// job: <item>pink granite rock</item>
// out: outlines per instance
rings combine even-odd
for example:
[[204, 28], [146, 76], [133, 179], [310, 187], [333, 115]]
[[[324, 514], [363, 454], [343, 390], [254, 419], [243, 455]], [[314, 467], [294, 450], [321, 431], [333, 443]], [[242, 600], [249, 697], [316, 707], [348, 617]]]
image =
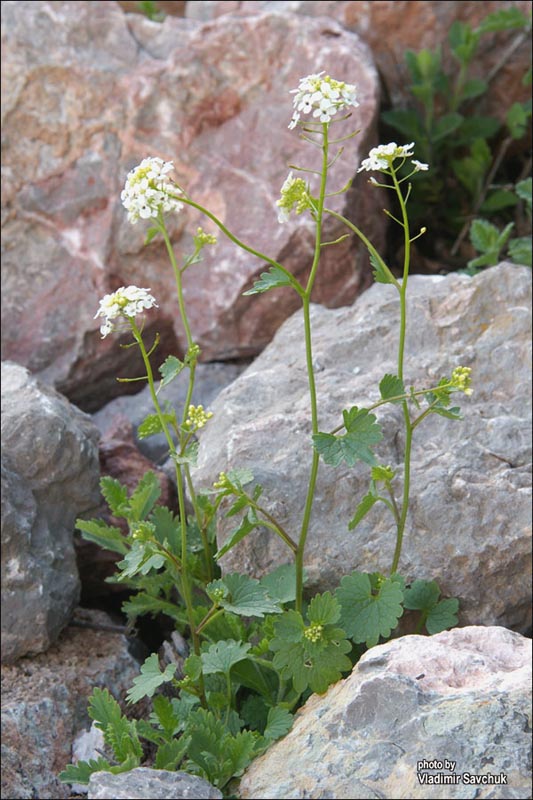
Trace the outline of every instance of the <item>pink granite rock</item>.
[[[161, 307], [150, 318], [149, 339], [158, 329], [165, 340], [157, 355], [161, 363], [167, 351], [180, 350], [174, 282], [164, 246], [158, 241], [143, 249], [146, 224], [131, 226], [118, 198], [127, 172], [149, 154], [175, 160], [176, 176], [193, 198], [211, 208], [240, 238], [285, 264], [302, 280], [312, 260], [312, 225], [302, 217], [280, 226], [274, 205], [291, 162], [313, 167], [318, 153], [287, 128], [292, 112], [291, 90], [302, 76], [322, 69], [357, 85], [359, 103], [345, 131], [360, 128], [359, 136], [346, 142], [344, 154], [332, 170], [332, 189], [341, 188], [354, 173], [363, 154], [374, 144], [379, 84], [369, 51], [358, 37], [333, 21], [270, 12], [236, 19], [228, 17], [204, 25], [173, 16], [155, 24], [137, 14], [125, 15], [117, 4], [108, 2], [7, 2], [3, 4], [4, 152], [3, 208], [4, 214], [3, 355], [39, 373], [85, 410], [94, 410], [115, 395], [138, 388], [139, 384], [116, 384], [115, 375], [139, 375], [137, 349], [121, 350], [112, 336], [102, 341], [94, 317], [101, 295], [128, 283], [151, 288]], [[202, 347], [204, 360], [233, 358], [257, 353], [298, 304], [296, 294], [281, 289], [260, 297], [241, 296], [265, 266], [223, 238], [184, 278], [194, 336]], [[350, 303], [369, 279], [368, 257], [350, 240], [326, 249], [313, 300], [334, 306]], [[364, 187], [334, 200], [350, 216], [354, 214], [371, 239], [379, 240], [384, 224], [379, 198]], [[178, 261], [190, 252], [196, 226], [204, 222], [197, 213], [185, 212], [169, 221]], [[336, 237], [335, 225], [326, 234]]]

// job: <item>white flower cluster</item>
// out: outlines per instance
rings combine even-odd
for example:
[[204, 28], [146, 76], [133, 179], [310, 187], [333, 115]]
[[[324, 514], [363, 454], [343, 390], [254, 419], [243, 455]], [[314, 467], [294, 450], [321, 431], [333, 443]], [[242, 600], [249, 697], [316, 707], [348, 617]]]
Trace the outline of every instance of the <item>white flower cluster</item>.
[[100, 330], [103, 339], [116, 329], [113, 320], [119, 317], [126, 318], [134, 318], [143, 311], [157, 306], [155, 299], [150, 293], [150, 289], [145, 289], [134, 286], [129, 286], [120, 288], [111, 294], [105, 295], [100, 302], [100, 306], [94, 318], [103, 317], [104, 321], [101, 325]]
[[128, 173], [125, 186], [121, 194], [122, 205], [128, 210], [128, 219], [133, 225], [140, 219], [146, 219], [158, 216], [159, 212], [178, 211], [183, 208], [183, 204], [169, 195], [180, 193], [180, 189], [171, 180], [168, 174], [173, 168], [173, 162], [166, 162], [157, 157], [150, 157], [144, 159], [138, 166]]
[[302, 79], [297, 89], [291, 91], [295, 96], [293, 100], [294, 112], [289, 127], [291, 129], [295, 128], [302, 114], [310, 114], [320, 122], [328, 124], [339, 109], [348, 106], [356, 107], [360, 104], [356, 101], [356, 89], [354, 85], [338, 81], [322, 72], [310, 75]]
[[[388, 170], [395, 159], [400, 158], [404, 159], [413, 155], [414, 141], [406, 145], [398, 145], [394, 142], [384, 145], [380, 145], [370, 150], [368, 158], [363, 160], [358, 171], [379, 171]], [[414, 165], [416, 171], [424, 171], [428, 170], [428, 165], [414, 159], [410, 162]]]

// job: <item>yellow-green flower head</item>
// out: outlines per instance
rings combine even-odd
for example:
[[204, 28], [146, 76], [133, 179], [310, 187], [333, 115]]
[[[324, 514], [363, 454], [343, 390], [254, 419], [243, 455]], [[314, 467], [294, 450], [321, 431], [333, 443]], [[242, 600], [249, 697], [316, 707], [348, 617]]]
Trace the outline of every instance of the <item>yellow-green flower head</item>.
[[105, 295], [100, 302], [100, 306], [94, 318], [103, 317], [104, 321], [101, 325], [100, 331], [103, 338], [115, 330], [117, 324], [112, 321], [118, 318], [135, 318], [136, 316], [153, 307], [158, 307], [154, 297], [149, 293], [151, 289], [145, 289], [134, 286], [129, 286], [120, 288], [111, 294]]
[[204, 231], [202, 227], [198, 227], [197, 232], [194, 238], [195, 245], [199, 248], [203, 247], [203, 246], [212, 244], [213, 245], [217, 243], [217, 237]]
[[186, 420], [186, 424], [195, 429], [199, 429], [205, 426], [206, 422], [213, 416], [213, 412], [205, 412], [205, 411], [202, 405], [195, 406], [189, 404], [188, 415]]
[[128, 173], [125, 186], [121, 194], [122, 205], [128, 210], [128, 220], [134, 225], [140, 219], [156, 218], [160, 212], [177, 211], [183, 209], [183, 204], [169, 195], [174, 194], [181, 194], [179, 187], [173, 183], [168, 174], [173, 168], [173, 162], [166, 162], [157, 157], [147, 157], [138, 166]]
[[454, 388], [468, 396], [472, 395], [474, 391], [470, 388], [471, 380], [471, 368], [459, 366], [452, 371], [451, 382]]
[[304, 630], [304, 637], [310, 641], [314, 643], [321, 640], [323, 631], [323, 625], [318, 623], [313, 623]]
[[218, 480], [213, 483], [213, 487], [216, 489], [221, 489], [226, 488], [227, 484], [227, 476], [225, 472], [220, 472]]
[[[406, 145], [397, 145], [394, 141], [385, 145], [380, 145], [370, 150], [368, 158], [363, 160], [358, 171], [385, 171], [389, 170], [394, 160], [399, 158], [404, 159], [413, 155], [414, 141]], [[413, 171], [424, 171], [428, 170], [429, 166], [415, 159], [411, 161], [415, 169]], [[370, 180], [375, 184], [375, 180]]]
[[295, 128], [299, 121], [302, 114], [310, 114], [320, 122], [329, 123], [338, 110], [348, 106], [360, 106], [356, 99], [356, 89], [355, 85], [336, 80], [327, 75], [323, 71], [317, 74], [312, 74], [301, 79], [298, 88], [290, 92], [295, 95], [293, 102], [294, 110], [289, 129]]
[[302, 178], [294, 178], [291, 170], [281, 188], [281, 197], [276, 203], [279, 209], [278, 214], [278, 222], [283, 223], [288, 221], [290, 213], [294, 208], [297, 214], [301, 214], [305, 210], [313, 207], [307, 184]]

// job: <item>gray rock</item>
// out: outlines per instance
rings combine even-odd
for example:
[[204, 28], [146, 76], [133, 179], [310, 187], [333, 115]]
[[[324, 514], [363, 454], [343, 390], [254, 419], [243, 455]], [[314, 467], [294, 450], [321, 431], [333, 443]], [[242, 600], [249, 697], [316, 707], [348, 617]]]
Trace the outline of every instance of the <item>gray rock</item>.
[[[140, 424], [147, 415], [155, 413], [148, 386], [136, 395], [116, 398], [92, 415], [92, 419], [104, 438], [116, 424], [117, 419], [125, 418], [132, 424], [135, 435]], [[223, 388], [230, 384], [247, 367], [247, 362], [235, 363], [214, 362], [205, 364], [197, 364], [192, 402], [196, 405], [202, 404], [206, 410]], [[167, 404], [180, 415], [186, 400], [189, 377], [189, 370], [184, 370], [178, 377], [158, 392], [158, 399], [164, 409]], [[156, 464], [166, 459], [168, 455], [168, 446], [163, 433], [136, 441], [139, 450]]]
[[[472, 627], [444, 632], [432, 637], [406, 636], [368, 650], [347, 679], [332, 686], [324, 696], [314, 695], [298, 713], [291, 732], [250, 766], [240, 782], [239, 798], [252, 798], [446, 798], [523, 798], [531, 796], [531, 657], [529, 640], [502, 627]], [[466, 783], [465, 773], [476, 776], [504, 776], [507, 784], [479, 785]], [[420, 782], [418, 775], [450, 775], [458, 782], [428, 785]], [[418, 762], [444, 762], [431, 768]]]
[[[531, 329], [531, 270], [506, 263], [477, 275], [411, 276], [409, 287], [405, 385], [431, 386], [458, 365], [472, 367], [474, 396], [458, 398], [465, 418], [459, 422], [432, 415], [414, 432], [411, 503], [399, 572], [407, 578], [437, 579], [445, 595], [461, 598], [461, 624], [502, 624], [523, 632], [530, 626], [531, 518], [531, 403], [530, 399]], [[231, 386], [223, 390], [212, 406], [214, 417], [201, 433], [199, 467], [195, 474], [197, 486], [210, 486], [220, 472], [236, 467], [249, 468], [266, 490], [262, 502], [297, 540], [307, 489], [311, 455], [309, 408], [301, 313], [296, 313], [278, 332], [273, 342]], [[340, 424], [342, 408], [367, 406], [379, 399], [377, 386], [384, 373], [396, 371], [399, 305], [395, 288], [378, 283], [361, 296], [352, 307], [335, 310], [313, 307], [313, 334], [320, 431], [330, 431]], [[389, 510], [379, 503], [352, 533], [347, 528], [358, 502], [368, 492], [369, 472], [365, 464], [334, 468], [321, 463], [305, 558], [311, 590], [333, 589], [350, 570], [389, 571], [393, 558], [395, 530]], [[225, 571], [237, 570], [259, 576], [289, 559], [285, 545], [264, 529], [250, 535], [221, 560]], [[402, 449], [401, 409], [389, 406], [376, 410], [385, 435], [376, 450], [380, 463], [399, 466]], [[219, 521], [218, 540], [223, 542], [236, 521], [232, 518]]]
[[177, 800], [188, 798], [192, 800], [216, 800], [223, 797], [221, 792], [201, 778], [182, 772], [174, 772], [145, 768], [137, 768], [128, 772], [116, 775], [106, 772], [95, 773], [90, 777], [88, 800], [144, 800], [148, 797], [152, 800]]
[[94, 508], [98, 502], [98, 432], [87, 415], [75, 408], [63, 397], [31, 376], [25, 368], [11, 363], [2, 363], [2, 370], [2, 540], [2, 662], [11, 662], [23, 655], [46, 650], [64, 627], [78, 601], [80, 589], [73, 542], [74, 525], [76, 517]]
[[90, 726], [87, 708], [88, 698], [95, 686], [106, 688], [120, 701], [139, 672], [139, 664], [130, 652], [126, 636], [106, 629], [113, 621], [103, 612], [78, 609], [75, 621], [88, 627], [67, 626], [57, 642], [44, 654], [19, 660], [16, 664], [3, 666], [1, 675], [2, 687], [1, 731], [2, 735], [2, 797], [6, 800], [24, 800], [28, 798], [69, 798], [72, 793], [69, 786], [59, 781], [57, 776], [72, 760], [72, 743], [81, 732]]

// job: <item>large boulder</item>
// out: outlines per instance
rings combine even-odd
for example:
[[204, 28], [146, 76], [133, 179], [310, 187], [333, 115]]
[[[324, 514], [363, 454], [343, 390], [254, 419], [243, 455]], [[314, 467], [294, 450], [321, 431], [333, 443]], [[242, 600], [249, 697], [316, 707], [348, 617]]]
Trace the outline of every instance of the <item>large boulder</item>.
[[[412, 456], [411, 501], [399, 570], [407, 579], [436, 579], [446, 595], [460, 597], [462, 624], [501, 624], [525, 633], [531, 623], [530, 586], [531, 560], [531, 410], [530, 387], [531, 341], [531, 270], [504, 263], [472, 278], [462, 274], [410, 277], [404, 383], [430, 387], [460, 364], [472, 368], [474, 394], [460, 399], [463, 422], [432, 415], [415, 430]], [[309, 478], [311, 455], [311, 431], [302, 315], [299, 311], [284, 324], [270, 345], [231, 386], [223, 390], [211, 407], [214, 417], [202, 432], [196, 484], [209, 487], [222, 470], [249, 468], [265, 490], [262, 502], [294, 538], [298, 539]], [[331, 431], [342, 422], [342, 408], [365, 407], [379, 399], [378, 384], [384, 374], [397, 372], [399, 301], [394, 287], [376, 283], [349, 308], [330, 310], [317, 306], [311, 310], [320, 431]], [[369, 468], [360, 461], [354, 468], [320, 465], [305, 558], [311, 590], [333, 589], [351, 569], [387, 572], [391, 566], [395, 541], [394, 519], [384, 504], [377, 504], [353, 532], [347, 525], [369, 485]], [[291, 558], [285, 545], [265, 528], [251, 533], [222, 559], [224, 571], [244, 571], [258, 577]], [[385, 437], [375, 449], [379, 462], [400, 469], [403, 456], [402, 409], [389, 404], [376, 410]], [[219, 521], [218, 540], [221, 545], [235, 526], [235, 517]]]
[[[340, 23], [347, 29], [357, 33], [370, 47], [386, 91], [386, 95], [395, 107], [405, 107], [408, 97], [407, 87], [411, 81], [405, 62], [405, 51], [446, 49], [445, 45], [451, 25], [458, 20], [474, 28], [490, 13], [508, 9], [510, 4], [505, 0], [489, 0], [480, 4], [477, 0], [448, 0], [444, 2], [429, 0], [379, 0], [365, 3], [358, 0], [223, 0], [208, 0], [204, 2], [187, 2], [185, 12], [188, 18], [198, 20], [215, 19], [225, 14], [254, 14], [266, 8], [304, 15], [327, 17]], [[526, 33], [518, 37], [515, 30], [507, 30], [498, 34], [495, 40], [491, 35], [482, 37], [472, 68], [476, 77], [485, 79], [490, 75], [490, 89], [486, 106], [491, 113], [502, 119], [513, 102], [526, 100], [529, 92], [521, 79], [531, 65], [531, 51]], [[531, 3], [527, 0], [514, 0], [512, 4], [528, 16], [531, 12]], [[455, 62], [446, 64], [447, 69], [454, 70]], [[502, 58], [508, 50], [508, 58]]]
[[120, 702], [140, 670], [138, 662], [130, 652], [128, 639], [105, 613], [78, 609], [74, 621], [75, 625], [67, 627], [58, 640], [45, 654], [21, 659], [17, 664], [2, 667], [2, 797], [6, 800], [23, 800], [27, 798], [68, 798], [72, 796], [71, 788], [58, 780], [58, 775], [72, 760], [72, 741], [90, 726], [87, 710], [88, 698], [95, 686], [108, 689]]
[[114, 775], [108, 772], [101, 772], [95, 773], [90, 777], [88, 800], [143, 800], [148, 797], [154, 800], [186, 800], [217, 800], [223, 796], [221, 792], [202, 778], [185, 773], [140, 767], [125, 773]]
[[299, 712], [290, 733], [250, 766], [240, 784], [239, 796], [245, 800], [253, 798], [306, 798], [310, 797], [355, 798], [528, 798], [530, 790], [531, 730], [531, 657], [529, 640], [502, 627], [472, 627], [448, 631], [431, 637], [406, 636], [367, 651], [348, 678], [332, 686], [324, 696], [313, 696]]
[[[340, 189], [353, 176], [362, 157], [375, 142], [380, 84], [368, 49], [359, 38], [333, 21], [276, 13], [236, 19], [228, 17], [206, 24], [169, 16], [160, 25], [137, 14], [126, 15], [115, 2], [4, 2], [3, 7], [3, 210], [3, 356], [31, 368], [85, 410], [94, 411], [114, 396], [139, 389], [138, 383], [118, 384], [115, 376], [134, 377], [142, 369], [136, 348], [120, 349], [112, 336], [102, 341], [94, 317], [101, 295], [128, 283], [150, 288], [160, 304], [146, 328], [147, 339], [161, 333], [160, 361], [167, 352], [184, 350], [184, 335], [177, 321], [174, 278], [162, 241], [143, 247], [147, 224], [129, 225], [119, 197], [128, 170], [152, 154], [175, 162], [175, 176], [192, 197], [213, 211], [242, 240], [284, 264], [302, 280], [312, 264], [313, 226], [305, 214], [283, 225], [278, 224], [275, 203], [291, 162], [312, 168], [320, 154], [287, 128], [292, 114], [292, 90], [304, 75], [324, 69], [357, 85], [360, 104], [349, 121], [338, 126], [341, 134], [358, 127], [360, 134], [344, 143], [344, 153], [332, 170], [331, 189]], [[297, 294], [277, 292], [257, 299], [241, 296], [266, 265], [223, 237], [185, 276], [185, 293], [192, 329], [206, 360], [238, 358], [256, 354], [271, 338], [278, 325], [299, 306]], [[324, 269], [316, 287], [315, 300], [334, 306], [346, 304], [368, 283], [368, 257], [358, 243], [348, 239], [337, 247], [324, 249]], [[366, 187], [332, 199], [337, 209], [356, 216], [375, 240], [382, 234], [385, 218], [378, 213], [379, 196]], [[190, 208], [168, 220], [178, 263], [192, 251], [192, 235], [205, 220]], [[337, 238], [336, 223], [326, 230], [326, 237]]]
[[2, 363], [2, 525], [1, 529], [2, 547], [2, 662], [11, 662], [26, 654], [44, 651], [52, 644], [68, 621], [79, 598], [80, 587], [73, 542], [75, 518], [95, 508], [98, 503], [98, 432], [88, 416], [71, 405], [65, 398], [30, 375], [24, 367], [11, 363]]

